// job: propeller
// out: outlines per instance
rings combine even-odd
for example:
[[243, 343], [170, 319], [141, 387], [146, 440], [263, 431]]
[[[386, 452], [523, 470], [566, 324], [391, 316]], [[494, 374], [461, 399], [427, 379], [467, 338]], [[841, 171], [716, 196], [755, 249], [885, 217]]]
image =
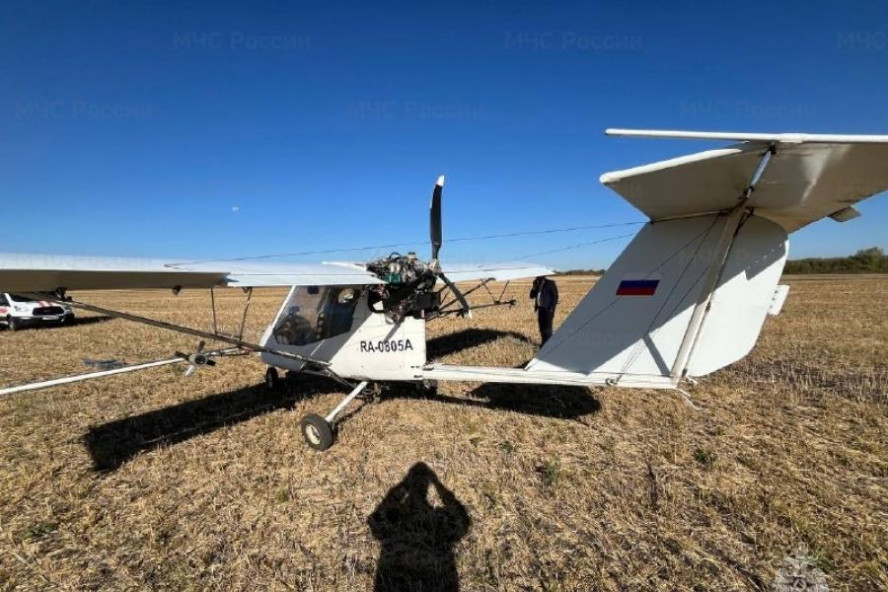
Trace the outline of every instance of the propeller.
[[216, 362], [203, 352], [203, 351], [206, 344], [204, 340], [200, 341], [196, 350], [193, 354], [187, 354], [180, 352], [175, 352], [175, 356], [182, 358], [189, 363], [189, 367], [185, 371], [184, 376], [189, 377], [193, 375], [199, 366], [215, 366]]
[[445, 178], [442, 174], [438, 179], [433, 190], [430, 208], [430, 230], [431, 252], [431, 265], [436, 272], [440, 272], [438, 261], [439, 252], [442, 245], [442, 227], [441, 202]]
[[471, 318], [471, 309], [464, 296], [451, 280], [446, 277], [441, 268], [439, 258], [439, 253], [443, 242], [442, 221], [442, 197], [445, 178], [442, 174], [437, 180], [433, 190], [430, 208], [430, 227], [431, 259], [429, 266], [433, 273], [445, 283], [459, 303], [462, 309], [461, 314], [466, 314]]

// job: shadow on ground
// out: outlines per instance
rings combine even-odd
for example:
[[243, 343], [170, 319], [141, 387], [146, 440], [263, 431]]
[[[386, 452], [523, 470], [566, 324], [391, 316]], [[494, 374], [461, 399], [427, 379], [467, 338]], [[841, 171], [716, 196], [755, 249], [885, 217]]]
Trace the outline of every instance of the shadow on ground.
[[[465, 507], [424, 462], [414, 464], [403, 480], [391, 488], [368, 519], [368, 524], [375, 539], [379, 541], [381, 549], [375, 576], [374, 592], [405, 591], [459, 591], [459, 583], [455, 557], [455, 545], [469, 532], [471, 520]], [[434, 505], [429, 500], [429, 492], [433, 492], [439, 503]]]
[[432, 361], [463, 350], [482, 345], [504, 338], [512, 338], [533, 345], [537, 344], [521, 333], [510, 331], [502, 331], [490, 329], [477, 329], [473, 328], [433, 338], [427, 341], [427, 358]]
[[590, 390], [584, 387], [568, 386], [504, 384], [489, 383], [483, 384], [469, 392], [466, 398], [433, 393], [409, 383], [391, 383], [381, 393], [381, 399], [400, 398], [431, 399], [457, 405], [487, 408], [560, 419], [576, 419], [599, 412], [602, 407]]
[[[574, 419], [600, 411], [600, 404], [592, 395], [590, 390], [583, 387], [540, 385], [502, 384], [488, 383], [480, 386], [471, 391], [468, 398], [436, 395], [436, 399], [456, 404], [505, 410], [534, 415], [564, 419]], [[537, 345], [523, 334], [489, 329], [468, 329], [458, 332], [428, 340], [427, 350], [429, 359], [436, 359], [469, 348], [486, 344], [502, 338], [512, 338], [529, 344]], [[430, 397], [429, 393], [409, 385], [393, 383], [386, 388], [383, 396], [402, 397]], [[515, 366], [523, 367], [527, 362]]]
[[80, 317], [78, 316], [60, 327], [69, 327], [84, 326], [103, 323], [109, 321], [115, 320], [115, 318], [110, 316], [102, 316]]
[[259, 385], [224, 393], [209, 396], [92, 427], [84, 437], [84, 442], [93, 460], [95, 469], [99, 471], [114, 471], [138, 454], [164, 445], [175, 444], [279, 409], [290, 408], [298, 401], [319, 394], [342, 391], [342, 387], [332, 381], [311, 377], [300, 377], [298, 381], [284, 381], [279, 392], [271, 393], [263, 385]]
[[470, 392], [474, 404], [479, 404], [494, 409], [513, 411], [526, 414], [562, 419], [574, 419], [599, 412], [602, 406], [588, 388], [575, 386], [498, 384], [488, 383], [480, 386]]

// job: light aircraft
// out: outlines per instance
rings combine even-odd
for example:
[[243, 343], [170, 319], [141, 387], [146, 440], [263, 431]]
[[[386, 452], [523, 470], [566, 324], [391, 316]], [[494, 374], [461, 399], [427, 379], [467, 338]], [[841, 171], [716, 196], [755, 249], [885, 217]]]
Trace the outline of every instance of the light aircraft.
[[[150, 260], [32, 255], [0, 255], [0, 287], [9, 292], [30, 294], [83, 309], [168, 329], [225, 344], [230, 347], [206, 352], [202, 341], [195, 352], [164, 360], [4, 389], [1, 395], [185, 361], [190, 373], [221, 355], [255, 351], [268, 366], [266, 383], [273, 388], [279, 381], [277, 369], [330, 377], [351, 390], [326, 416], [310, 414], [301, 420], [302, 433], [310, 447], [323, 451], [334, 443], [336, 417], [371, 383], [381, 380], [437, 384], [438, 380], [674, 390], [688, 397], [682, 387], [746, 356], [753, 347], [768, 314], [778, 314], [789, 290], [779, 282], [788, 252], [788, 234], [827, 216], [842, 223], [858, 216], [855, 203], [888, 189], [888, 136], [724, 133], [610, 129], [608, 135], [731, 141], [726, 147], [602, 175], [600, 180], [650, 219], [526, 367], [518, 368], [466, 366], [427, 362], [425, 323], [447, 314], [472, 315], [465, 295], [490, 283], [552, 274], [550, 267], [523, 263], [472, 266], [444, 265], [438, 260], [442, 242], [441, 203], [444, 179], [439, 177], [431, 196], [431, 260], [396, 254], [364, 264], [345, 263], [274, 265], [247, 263], [168, 263]], [[210, 289], [239, 286], [248, 293], [244, 319], [253, 287], [288, 286], [290, 291], [258, 344], [243, 341], [243, 324], [239, 335], [193, 328], [100, 307], [72, 298], [68, 291], [111, 289]], [[489, 306], [513, 305], [492, 293]], [[479, 282], [464, 293], [456, 283]]]

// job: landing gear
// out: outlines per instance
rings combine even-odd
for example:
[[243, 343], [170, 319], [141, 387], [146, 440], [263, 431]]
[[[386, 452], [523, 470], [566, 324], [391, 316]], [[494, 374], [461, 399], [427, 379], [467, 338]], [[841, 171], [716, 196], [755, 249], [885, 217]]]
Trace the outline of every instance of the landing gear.
[[280, 380], [278, 370], [274, 367], [270, 366], [266, 371], [265, 376], [264, 383], [267, 390], [273, 392], [279, 389], [280, 385]]
[[330, 423], [323, 418], [315, 414], [311, 414], [306, 416], [301, 420], [300, 425], [303, 436], [309, 446], [318, 451], [324, 451], [331, 447], [334, 441], [334, 434]]
[[332, 423], [340, 412], [365, 389], [370, 381], [363, 381], [356, 386], [327, 416], [323, 418], [315, 414], [305, 416], [300, 423], [302, 434], [308, 445], [315, 450], [324, 451], [331, 447], [335, 439]]

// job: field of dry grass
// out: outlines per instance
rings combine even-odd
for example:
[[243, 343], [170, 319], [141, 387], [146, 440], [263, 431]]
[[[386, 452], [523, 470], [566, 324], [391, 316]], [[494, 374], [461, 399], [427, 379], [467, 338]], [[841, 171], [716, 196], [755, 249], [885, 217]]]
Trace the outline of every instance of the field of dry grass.
[[[792, 290], [782, 316], [769, 320], [756, 350], [745, 360], [702, 381], [692, 392], [703, 409], [695, 412], [677, 396], [660, 392], [442, 384], [437, 398], [414, 389], [389, 389], [344, 419], [336, 446], [320, 455], [304, 445], [297, 424], [303, 414], [330, 410], [342, 392], [336, 385], [316, 380], [290, 380], [282, 396], [272, 398], [260, 385], [264, 368], [256, 358], [227, 359], [187, 380], [178, 366], [0, 399], [0, 590], [372, 590], [376, 579], [408, 574], [426, 583], [417, 591], [450, 587], [458, 581], [462, 590], [767, 590], [787, 555], [804, 553], [823, 571], [832, 590], [888, 590], [888, 278], [791, 278]], [[82, 371], [81, 357], [117, 357], [132, 362], [160, 358], [195, 345], [190, 338], [121, 321], [83, 318], [75, 327], [0, 333], [0, 385]], [[537, 335], [524, 284], [512, 286], [519, 308], [482, 310], [474, 320], [447, 319], [430, 325], [430, 356], [451, 362], [515, 366], [533, 356]], [[86, 300], [205, 327], [209, 324], [206, 294], [91, 293]], [[252, 338], [281, 301], [280, 290], [254, 294]], [[559, 322], [588, 288], [589, 280], [564, 278]], [[221, 301], [224, 329], [235, 328], [242, 294], [231, 291]]]

